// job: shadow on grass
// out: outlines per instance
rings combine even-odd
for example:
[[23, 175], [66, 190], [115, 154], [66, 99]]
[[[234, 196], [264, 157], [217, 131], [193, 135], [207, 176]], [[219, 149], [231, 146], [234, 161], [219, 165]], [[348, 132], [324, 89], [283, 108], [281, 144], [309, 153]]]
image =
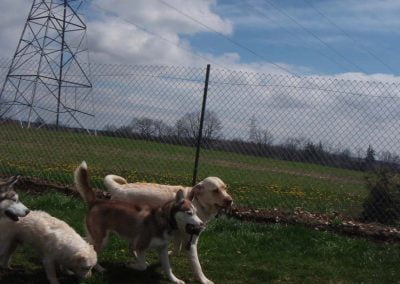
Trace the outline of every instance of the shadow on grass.
[[[167, 282], [158, 270], [160, 264], [150, 265], [146, 271], [138, 271], [128, 267], [124, 264], [118, 264], [105, 262], [101, 264], [107, 269], [102, 275], [95, 271], [91, 279], [87, 279], [85, 282], [91, 283], [95, 282], [108, 283], [129, 284], [138, 283], [155, 284]], [[11, 270], [9, 269], [0, 269], [0, 283], [27, 284], [39, 284], [48, 283], [46, 274], [43, 268], [27, 269], [21, 265], [14, 265]], [[81, 282], [74, 276], [64, 274], [57, 270], [58, 281], [59, 280], [61, 284], [77, 284]]]
[[105, 262], [101, 264], [106, 270], [101, 277], [105, 283], [116, 283], [120, 284], [135, 283], [144, 283], [149, 284], [166, 283], [166, 279], [162, 275], [159, 270], [160, 264], [151, 265], [144, 271], [138, 271], [128, 267], [126, 264], [118, 263]]

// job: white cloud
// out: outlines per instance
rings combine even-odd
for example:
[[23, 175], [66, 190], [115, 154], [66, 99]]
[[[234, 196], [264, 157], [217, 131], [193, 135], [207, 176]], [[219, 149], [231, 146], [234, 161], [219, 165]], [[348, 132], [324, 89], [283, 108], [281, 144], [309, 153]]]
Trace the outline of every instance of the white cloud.
[[0, 28], [0, 54], [2, 54], [0, 57], [11, 57], [15, 51], [19, 38], [23, 29], [24, 25], [26, 19], [30, 8], [32, 4], [32, 2], [28, 0], [2, 0], [0, 3]]
[[[136, 1], [122, 0], [117, 1], [103, 0], [98, 0], [92, 3], [94, 7], [100, 7], [115, 13], [125, 19], [143, 23], [151, 30], [156, 30], [163, 34], [167, 33], [188, 34], [192, 34], [207, 31], [202, 27], [190, 19], [181, 15], [175, 10], [163, 4], [163, 1], [153, 0], [140, 0]], [[231, 22], [227, 19], [223, 19], [218, 15], [211, 11], [211, 8], [217, 4], [215, 0], [198, 1], [196, 0], [170, 0], [164, 2], [173, 7], [175, 7], [184, 13], [189, 15], [197, 20], [205, 23], [212, 28], [217, 31], [227, 35], [232, 33], [233, 27]]]
[[[95, 59], [137, 64], [200, 65], [204, 65], [209, 55], [196, 54], [188, 42], [182, 39], [182, 35], [192, 35], [197, 33], [210, 32], [203, 27], [181, 15], [158, 0], [144, 1], [135, 1], [121, 0], [117, 2], [106, 0], [93, 2], [93, 10], [101, 14], [88, 23], [89, 31], [90, 46]], [[185, 1], [178, 0], [167, 2], [187, 14], [188, 14], [202, 22], [206, 22], [212, 29], [226, 35], [232, 34], [233, 24], [228, 20], [223, 19], [211, 11], [211, 7], [215, 5], [215, 1]]]

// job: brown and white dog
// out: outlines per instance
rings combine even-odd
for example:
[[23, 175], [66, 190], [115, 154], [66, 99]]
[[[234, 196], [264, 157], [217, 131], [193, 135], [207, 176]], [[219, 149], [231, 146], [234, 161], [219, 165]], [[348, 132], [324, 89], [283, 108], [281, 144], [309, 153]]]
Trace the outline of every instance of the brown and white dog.
[[[185, 198], [191, 200], [200, 218], [205, 224], [214, 218], [221, 209], [230, 207], [232, 204], [232, 198], [227, 192], [227, 187], [223, 181], [216, 177], [209, 177], [200, 182], [193, 187], [189, 187], [165, 185], [150, 183], [129, 183], [122, 177], [115, 175], [107, 175], [104, 180], [104, 183], [111, 195], [111, 200], [119, 200], [137, 204], [150, 204], [153, 206], [159, 206], [174, 197], [179, 191], [183, 191]], [[183, 230], [177, 230], [174, 235], [174, 254], [179, 253], [184, 244], [194, 272], [201, 283], [213, 283], [203, 273], [199, 260], [197, 251], [198, 235], [193, 236], [188, 234]]]
[[19, 177], [15, 176], [10, 178], [4, 182], [0, 182], [0, 218], [6, 217], [16, 222], [22, 217], [25, 217], [30, 211], [24, 204], [19, 201], [19, 197], [17, 193], [16, 193], [14, 189], [14, 185], [19, 181]]
[[[176, 283], [185, 283], [173, 274], [170, 266], [168, 252], [168, 246], [169, 242], [172, 238], [174, 231], [181, 230], [185, 231], [188, 235], [198, 235], [203, 228], [203, 223], [196, 214], [196, 209], [190, 201], [184, 198], [183, 191], [178, 191], [176, 195], [171, 199], [166, 200], [163, 204], [155, 205], [150, 203], [138, 202], [131, 198], [130, 203], [125, 201], [111, 200], [97, 200], [95, 194], [89, 185], [88, 171], [86, 163], [84, 161], [75, 171], [74, 176], [77, 189], [88, 205], [89, 210], [86, 216], [86, 226], [89, 237], [94, 246], [96, 251], [99, 253], [105, 243], [109, 232], [115, 232], [121, 237], [129, 241], [130, 245], [135, 251], [137, 258], [137, 262], [132, 267], [139, 270], [145, 270], [148, 265], [145, 260], [145, 253], [150, 248], [155, 248], [158, 250], [162, 266], [171, 282]], [[104, 268], [98, 267], [101, 271]]]

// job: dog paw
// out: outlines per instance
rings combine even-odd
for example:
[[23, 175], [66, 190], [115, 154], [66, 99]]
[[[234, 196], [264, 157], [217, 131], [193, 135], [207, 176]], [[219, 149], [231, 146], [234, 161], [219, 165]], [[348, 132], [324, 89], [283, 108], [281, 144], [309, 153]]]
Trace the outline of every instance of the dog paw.
[[205, 279], [200, 282], [203, 284], [214, 284], [214, 282], [208, 279]]
[[185, 282], [179, 279], [175, 279], [177, 280], [171, 281], [171, 283], [180, 284], [185, 284]]

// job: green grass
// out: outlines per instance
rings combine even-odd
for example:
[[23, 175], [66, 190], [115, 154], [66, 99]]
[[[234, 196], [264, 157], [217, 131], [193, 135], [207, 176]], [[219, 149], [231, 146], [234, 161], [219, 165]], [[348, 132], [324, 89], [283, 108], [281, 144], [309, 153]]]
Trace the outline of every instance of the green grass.
[[[14, 126], [1, 125], [0, 130], [3, 134], [0, 143], [0, 173], [30, 175], [71, 185], [73, 170], [82, 160], [86, 160], [92, 173], [92, 180], [100, 188], [103, 176], [110, 173], [122, 175], [130, 181], [141, 181], [190, 185], [192, 174], [195, 148], [115, 137], [93, 136], [85, 134], [49, 131], [44, 129], [24, 129]], [[263, 208], [287, 208], [302, 207], [313, 212], [325, 212], [333, 210], [356, 216], [360, 213], [361, 205], [367, 194], [364, 184], [364, 173], [350, 170], [327, 167], [319, 165], [276, 160], [220, 151], [202, 149], [200, 158], [199, 179], [209, 176], [220, 176], [229, 186], [229, 190], [237, 204]]]
[[[206, 275], [216, 283], [264, 283], [271, 282], [304, 283], [394, 283], [398, 281], [400, 274], [398, 267], [400, 260], [400, 245], [374, 243], [364, 240], [339, 236], [332, 233], [315, 231], [300, 226], [264, 225], [247, 223], [221, 218], [212, 222], [200, 238], [199, 249], [201, 263]], [[133, 261], [127, 250], [127, 243], [114, 236], [100, 256], [100, 263], [108, 269], [104, 275], [97, 273], [85, 283], [168, 283], [154, 252], [147, 258], [152, 267], [146, 272], [137, 272], [127, 267], [128, 263]], [[32, 209], [44, 210], [55, 216], [64, 220], [76, 229], [79, 233], [83, 234], [83, 222], [85, 207], [82, 201], [55, 192], [32, 196], [21, 193], [21, 199]], [[14, 271], [0, 272], [0, 283], [45, 283], [45, 274], [38, 256], [26, 246], [18, 249], [13, 258]], [[185, 256], [171, 257], [173, 272], [187, 283], [197, 283]], [[61, 283], [76, 283], [72, 277], [60, 275]]]

